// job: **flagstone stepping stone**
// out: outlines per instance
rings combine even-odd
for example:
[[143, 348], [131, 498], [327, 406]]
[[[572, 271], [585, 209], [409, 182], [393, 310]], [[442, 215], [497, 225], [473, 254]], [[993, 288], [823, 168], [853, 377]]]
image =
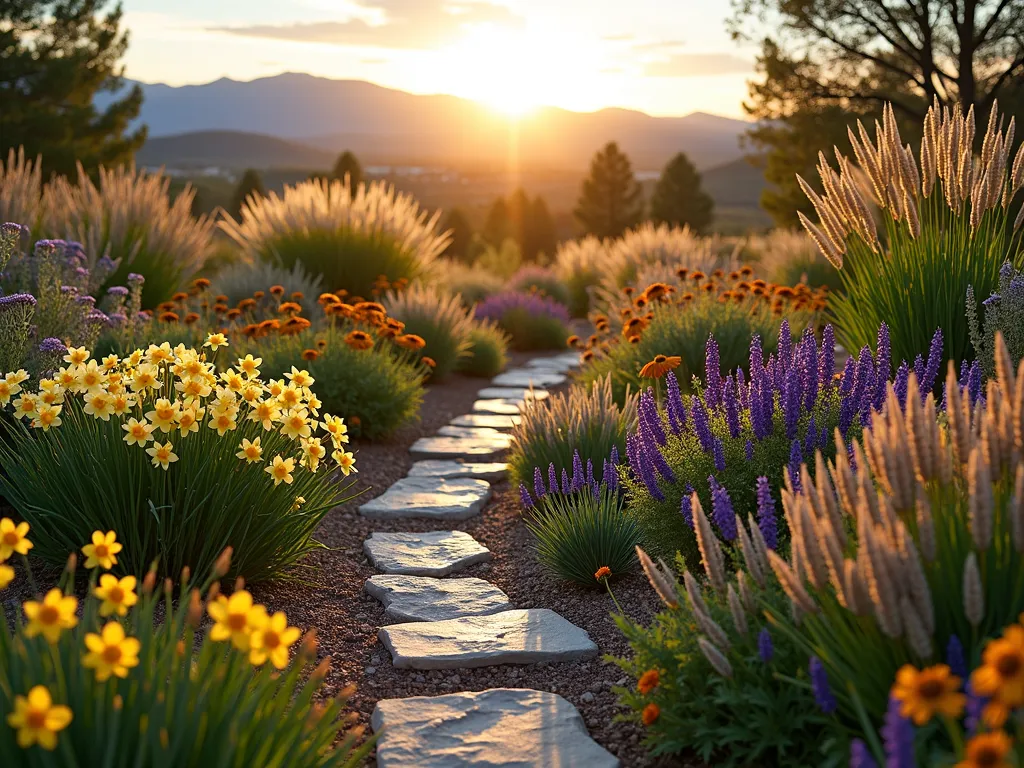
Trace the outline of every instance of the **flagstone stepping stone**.
[[468, 668], [494, 665], [568, 661], [593, 657], [599, 650], [586, 632], [549, 609], [511, 610], [486, 616], [473, 616], [441, 621], [398, 624], [379, 628], [378, 637], [391, 654], [395, 668], [430, 669]]
[[490, 462], [484, 463], [462, 462], [447, 460], [424, 460], [414, 462], [408, 473], [408, 477], [426, 477], [443, 478], [472, 477], [491, 481], [503, 479], [508, 467], [507, 463], [501, 462]]
[[518, 415], [509, 415], [474, 413], [458, 416], [449, 423], [453, 426], [462, 427], [489, 428], [508, 431], [514, 429], [523, 419]]
[[406, 477], [396, 482], [381, 495], [360, 506], [359, 511], [363, 516], [376, 519], [385, 519], [417, 517], [452, 520], [463, 520], [478, 514], [491, 495], [490, 485], [487, 481], [469, 477], [453, 478], [419, 477]]
[[420, 438], [410, 447], [410, 452], [414, 459], [486, 460], [497, 458], [510, 448], [510, 436], [500, 433], [495, 436], [463, 437], [455, 437], [442, 435]]
[[620, 761], [590, 737], [580, 714], [572, 704], [557, 694], [527, 689], [498, 688], [477, 692], [462, 692], [433, 697], [415, 697], [377, 701], [371, 720], [371, 728], [382, 733], [376, 745], [377, 768], [563, 768], [618, 768]]
[[498, 375], [491, 382], [493, 386], [506, 387], [537, 387], [542, 388], [556, 386], [563, 384], [567, 378], [562, 374], [536, 369], [514, 369]]
[[482, 579], [469, 577], [465, 578], [443, 579], [419, 576], [397, 575], [375, 575], [365, 582], [364, 590], [384, 604], [386, 616], [402, 622], [437, 621], [465, 616], [485, 615], [508, 610], [513, 607], [505, 593]]
[[482, 389], [477, 393], [477, 397], [482, 399], [503, 398], [523, 401], [530, 400], [540, 401], [546, 399], [549, 395], [548, 391], [541, 389], [530, 389], [527, 387], [510, 387], [492, 386]]
[[492, 560], [492, 553], [467, 533], [460, 531], [433, 531], [420, 533], [394, 532], [374, 532], [364, 541], [363, 548], [374, 567], [386, 574], [401, 574], [421, 576], [443, 577], [475, 564]]
[[512, 440], [511, 434], [487, 427], [458, 426], [450, 425], [444, 425], [438, 429], [438, 434], [444, 436], [463, 438], [484, 438], [505, 439], [510, 447]]
[[520, 414], [523, 401], [519, 399], [495, 398], [497, 399], [481, 399], [474, 402], [473, 409], [473, 413], [493, 414], [508, 415], [512, 416]]
[[576, 362], [560, 357], [554, 357], [550, 358], [538, 358], [528, 361], [525, 367], [528, 369], [534, 369], [564, 374], [568, 373], [579, 366], [578, 359]]

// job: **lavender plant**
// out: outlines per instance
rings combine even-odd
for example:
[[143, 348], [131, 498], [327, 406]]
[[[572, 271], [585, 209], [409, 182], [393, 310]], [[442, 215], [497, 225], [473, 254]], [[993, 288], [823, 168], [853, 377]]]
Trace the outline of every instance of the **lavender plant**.
[[875, 355], [867, 346], [847, 361], [841, 374], [834, 375], [834, 334], [831, 325], [824, 328], [820, 345], [809, 328], [795, 345], [784, 320], [776, 352], [766, 359], [759, 336], [750, 345], [749, 380], [742, 368], [722, 379], [718, 347], [713, 337], [706, 344], [705, 379], [695, 395], [684, 397], [674, 376], [669, 371], [660, 404], [652, 388], [642, 393], [638, 405], [638, 430], [627, 440], [628, 474], [624, 481], [629, 491], [628, 514], [635, 516], [645, 531], [646, 546], [660, 555], [681, 551], [691, 564], [699, 561], [690, 500], [694, 491], [708, 509], [712, 509], [718, 535], [727, 541], [735, 540], [734, 510], [759, 510], [766, 538], [775, 521], [768, 504], [777, 498], [786, 477], [799, 488], [801, 463], [820, 451], [829, 459], [835, 447], [830, 438], [836, 428], [849, 444], [884, 401], [889, 381], [904, 400], [911, 369], [918, 369], [921, 382], [935, 382], [942, 353], [942, 332], [935, 331], [927, 360], [919, 355], [913, 366], [902, 363], [893, 378], [888, 326], [879, 328]]
[[995, 336], [1001, 332], [1012, 360], [1024, 359], [1024, 272], [1015, 270], [1011, 262], [1006, 262], [1000, 270], [998, 288], [982, 303], [984, 317], [983, 321], [978, 317], [977, 304], [973, 286], [968, 286], [966, 309], [971, 341], [977, 357], [981, 362], [988, 377], [995, 375]]
[[509, 280], [509, 286], [512, 291], [523, 293], [535, 293], [548, 297], [561, 304], [568, 306], [570, 302], [570, 296], [568, 287], [555, 273], [552, 269], [533, 264], [521, 267]]
[[512, 346], [518, 350], [562, 349], [569, 334], [569, 313], [567, 307], [549, 297], [536, 294], [507, 291], [488, 297], [476, 305], [475, 314], [476, 318], [493, 320], [512, 337]]

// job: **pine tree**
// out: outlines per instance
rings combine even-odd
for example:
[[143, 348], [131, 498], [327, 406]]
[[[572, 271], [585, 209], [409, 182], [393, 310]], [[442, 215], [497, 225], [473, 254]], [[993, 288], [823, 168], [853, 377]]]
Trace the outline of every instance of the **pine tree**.
[[488, 212], [481, 235], [485, 241], [496, 247], [500, 247], [505, 239], [515, 236], [513, 224], [510, 215], [510, 208], [503, 197], [499, 197], [494, 202]]
[[537, 261], [542, 256], [553, 257], [556, 249], [558, 240], [554, 221], [544, 199], [538, 195], [530, 205], [523, 237], [522, 250], [524, 260], [531, 261]]
[[75, 178], [77, 160], [89, 174], [101, 166], [128, 163], [147, 137], [145, 127], [129, 132], [130, 123], [139, 116], [143, 91], [136, 85], [121, 99], [114, 99], [101, 111], [94, 106], [94, 99], [100, 92], [118, 92], [123, 82], [123, 67], [119, 63], [127, 48], [128, 34], [120, 29], [122, 10], [120, 3], [101, 15], [106, 0], [5, 0], [0, 13], [0, 154], [5, 157], [9, 149], [23, 146], [29, 157], [42, 155], [44, 174], [61, 174]]
[[711, 197], [701, 188], [701, 176], [685, 154], [679, 152], [666, 165], [654, 189], [651, 200], [651, 219], [656, 222], [679, 226], [688, 226], [697, 233], [703, 234], [712, 223], [714, 203]]
[[451, 231], [452, 238], [445, 252], [448, 256], [463, 261], [469, 261], [470, 249], [474, 234], [473, 229], [468, 219], [462, 210], [456, 207], [450, 210], [441, 224], [441, 231]]
[[361, 165], [355, 155], [350, 151], [347, 150], [341, 154], [336, 162], [332, 171], [331, 178], [343, 182], [347, 174], [350, 181], [350, 185], [353, 192], [363, 181], [363, 171]]
[[266, 192], [260, 175], [255, 169], [247, 169], [243, 175], [234, 191], [231, 206], [231, 212], [237, 219], [240, 215], [243, 205], [250, 196], [257, 198], [266, 196]]
[[574, 213], [586, 232], [601, 237], [617, 237], [627, 229], [639, 223], [643, 215], [642, 191], [634, 176], [628, 157], [620, 151], [615, 142], [610, 142], [592, 158], [589, 177], [583, 181], [581, 195]]

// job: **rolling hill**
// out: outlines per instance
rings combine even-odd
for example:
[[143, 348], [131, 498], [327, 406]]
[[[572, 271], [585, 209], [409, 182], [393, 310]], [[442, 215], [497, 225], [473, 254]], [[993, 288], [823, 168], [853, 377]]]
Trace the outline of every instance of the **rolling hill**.
[[330, 168], [337, 156], [332, 152], [268, 135], [237, 131], [211, 130], [161, 137], [150, 138], [136, 155], [136, 162], [141, 165], [181, 168], [199, 168], [213, 166], [228, 169], [259, 168]]

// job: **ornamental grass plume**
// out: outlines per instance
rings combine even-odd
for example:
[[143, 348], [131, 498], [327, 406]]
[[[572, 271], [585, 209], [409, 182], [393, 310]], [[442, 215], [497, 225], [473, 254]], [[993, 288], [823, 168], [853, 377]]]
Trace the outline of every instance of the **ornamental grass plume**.
[[553, 269], [555, 273], [568, 289], [568, 306], [573, 317], [585, 317], [591, 308], [591, 293], [601, 280], [600, 266], [606, 257], [607, 242], [590, 235], [578, 240], [567, 241], [559, 244], [554, 259]]
[[[28, 158], [23, 147], [13, 148], [8, 151], [6, 163], [0, 162], [0, 222], [12, 222], [31, 229], [38, 227], [42, 214], [42, 167], [41, 158], [37, 158], [35, 162]], [[4, 267], [0, 263], [0, 272]]]
[[800, 213], [802, 223], [824, 254], [840, 271], [844, 289], [832, 302], [842, 345], [853, 350], [868, 342], [881, 321], [895, 317], [908, 318], [893, 329], [893, 350], [897, 358], [911, 359], [925, 344], [936, 326], [944, 329], [947, 342], [943, 362], [966, 360], [971, 354], [969, 325], [961, 310], [969, 289], [988, 297], [998, 286], [1000, 267], [1007, 259], [1019, 263], [1020, 228], [1024, 215], [1010, 221], [1011, 205], [1024, 182], [1024, 149], [1010, 163], [1016, 122], [1004, 123], [994, 102], [978, 156], [974, 156], [975, 122], [973, 107], [964, 115], [959, 105], [944, 107], [936, 101], [926, 114], [919, 162], [900, 136], [892, 106], [886, 104], [881, 122], [876, 122], [874, 142], [860, 121], [856, 131], [848, 130], [857, 165], [835, 150], [838, 174], [820, 152], [818, 170], [824, 191], [820, 196], [799, 176], [798, 180], [817, 212], [817, 223]]
[[473, 319], [463, 305], [459, 297], [430, 286], [415, 285], [401, 292], [389, 292], [382, 299], [382, 303], [389, 315], [402, 320], [406, 334], [414, 334], [425, 340], [425, 348], [420, 356], [428, 354], [435, 364], [430, 377], [435, 380], [440, 380], [455, 370], [462, 359], [468, 356]]
[[[43, 598], [24, 601], [21, 615], [0, 612], [0, 731], [0, 752], [8, 765], [122, 765], [145, 758], [146, 764], [166, 768], [189, 766], [287, 765], [305, 768], [357, 768], [374, 745], [343, 715], [350, 690], [335, 698], [324, 694], [325, 666], [317, 666], [315, 636], [288, 625], [287, 615], [254, 603], [245, 589], [223, 596], [214, 578], [229, 571], [227, 564], [201, 581], [193, 579], [188, 568], [182, 570], [178, 589], [157, 589], [154, 568], [140, 586], [134, 577], [115, 578], [98, 562], [91, 568], [84, 600], [74, 597], [75, 568], [73, 555], [58, 582]], [[213, 622], [208, 631], [198, 630], [205, 612]], [[115, 541], [117, 533], [96, 531], [93, 536]], [[23, 557], [28, 583], [34, 584], [28, 559]], [[130, 542], [122, 554], [134, 561]], [[228, 549], [217, 560], [230, 560]]]

